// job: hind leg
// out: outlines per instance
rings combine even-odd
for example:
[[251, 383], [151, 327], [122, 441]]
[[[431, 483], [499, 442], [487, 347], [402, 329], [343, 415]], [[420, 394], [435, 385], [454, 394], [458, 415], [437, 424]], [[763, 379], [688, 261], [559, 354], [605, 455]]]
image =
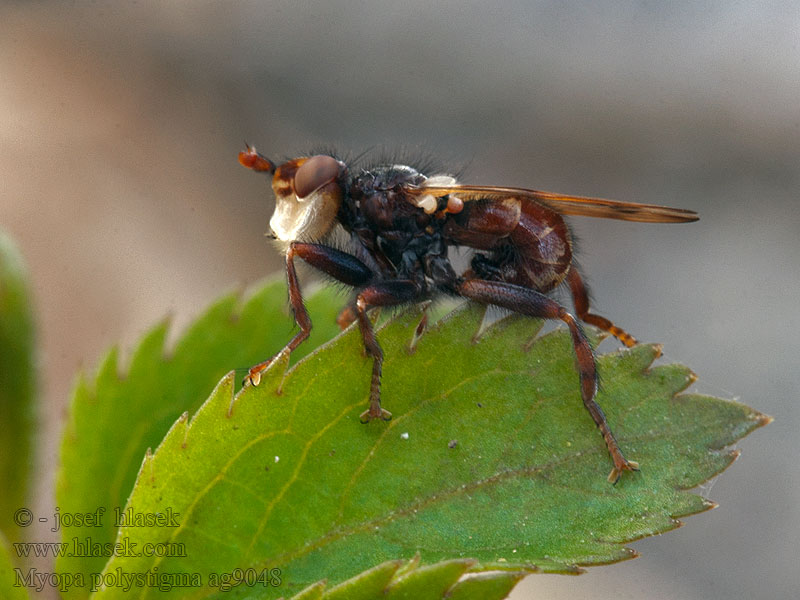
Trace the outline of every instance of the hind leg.
[[595, 326], [614, 335], [622, 344], [629, 348], [634, 346], [637, 342], [635, 338], [622, 329], [613, 324], [610, 320], [598, 315], [589, 312], [589, 301], [588, 292], [584, 283], [578, 271], [573, 265], [567, 275], [567, 279], [573, 299], [577, 316], [584, 322]]
[[493, 304], [528, 316], [549, 319], [559, 319], [567, 324], [572, 338], [580, 380], [581, 396], [585, 406], [601, 433], [613, 462], [614, 467], [609, 475], [609, 481], [616, 483], [622, 472], [638, 470], [639, 465], [635, 462], [627, 460], [622, 453], [602, 410], [595, 400], [598, 386], [598, 379], [595, 359], [590, 345], [577, 320], [562, 306], [538, 291], [514, 284], [476, 279], [466, 279], [458, 285], [457, 292], [464, 297], [473, 299], [484, 304]]

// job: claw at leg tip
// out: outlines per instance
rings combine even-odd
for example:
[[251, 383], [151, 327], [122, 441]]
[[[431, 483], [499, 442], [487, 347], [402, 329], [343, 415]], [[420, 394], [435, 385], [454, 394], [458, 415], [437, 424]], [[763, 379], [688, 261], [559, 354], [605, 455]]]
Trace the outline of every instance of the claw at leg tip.
[[640, 470], [639, 463], [634, 461], [627, 461], [623, 466], [619, 468], [615, 466], [611, 471], [608, 476], [608, 481], [614, 485], [616, 485], [619, 480], [621, 476], [623, 471], [631, 471], [631, 472]]
[[385, 409], [381, 408], [380, 411], [380, 415], [372, 414], [371, 410], [369, 409], [365, 411], [361, 414], [359, 418], [361, 422], [365, 424], [376, 418], [379, 418], [385, 421], [388, 421], [392, 419], [392, 413]]
[[261, 378], [261, 373], [251, 373], [244, 377], [243, 384], [243, 388], [251, 387], [255, 387], [259, 385]]

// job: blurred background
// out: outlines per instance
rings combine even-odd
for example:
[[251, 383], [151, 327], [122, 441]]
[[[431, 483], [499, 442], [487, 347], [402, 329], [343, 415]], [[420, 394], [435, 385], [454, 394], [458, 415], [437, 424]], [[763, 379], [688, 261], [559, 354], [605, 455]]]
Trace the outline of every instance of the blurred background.
[[790, 598], [800, 594], [797, 548], [800, 528], [798, 325], [800, 234], [800, 6], [795, 2], [642, 2], [574, 3], [521, 1], [496, 4], [445, 1], [351, 2], [276, 0], [268, 2], [140, 2], [132, 3], [5, 2], [0, 10], [0, 223], [18, 242], [31, 270], [43, 353], [39, 509], [52, 511], [54, 466], [68, 398], [77, 368], [92, 369], [110, 344], [129, 350], [148, 327], [170, 313], [179, 330], [220, 293], [249, 286], [280, 268], [280, 259], [263, 236], [273, 205], [265, 181], [237, 165], [236, 155], [246, 140], [277, 160], [325, 143], [355, 154], [368, 148], [398, 148], [438, 156], [464, 170], [466, 182], [513, 185], [696, 209], [702, 220], [690, 225], [645, 225], [574, 218], [597, 311], [646, 341], [663, 341], [667, 360], [688, 363], [700, 377], [694, 390], [741, 400], [777, 420], [739, 444], [743, 456], [721, 477], [700, 490], [721, 505], [716, 511], [689, 518], [685, 528], [632, 544], [643, 556], [619, 565], [595, 568], [580, 577], [531, 576], [518, 586], [513, 598]]

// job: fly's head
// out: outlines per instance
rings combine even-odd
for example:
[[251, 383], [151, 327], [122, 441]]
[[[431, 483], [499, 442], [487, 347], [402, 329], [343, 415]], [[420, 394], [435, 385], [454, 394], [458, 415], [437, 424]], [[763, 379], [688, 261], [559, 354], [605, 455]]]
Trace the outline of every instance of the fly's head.
[[239, 152], [239, 160], [241, 164], [256, 171], [267, 172], [273, 174], [272, 185], [276, 200], [275, 210], [270, 220], [270, 227], [276, 239], [284, 246], [293, 241], [311, 241], [319, 239], [329, 232], [333, 226], [344, 194], [344, 183], [347, 173], [347, 165], [330, 156], [322, 155], [294, 159], [277, 166], [249, 146], [246, 151]]

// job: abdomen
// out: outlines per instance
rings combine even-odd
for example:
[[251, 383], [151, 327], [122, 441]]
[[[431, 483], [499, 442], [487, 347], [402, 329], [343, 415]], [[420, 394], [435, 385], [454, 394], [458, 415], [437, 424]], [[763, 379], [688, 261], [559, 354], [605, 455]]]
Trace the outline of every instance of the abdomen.
[[443, 230], [449, 242], [483, 251], [478, 259], [473, 261], [473, 275], [481, 278], [504, 281], [546, 292], [551, 290], [561, 283], [569, 270], [572, 259], [571, 239], [569, 229], [561, 216], [553, 210], [524, 198], [507, 198], [497, 201], [489, 200], [467, 203], [463, 212], [451, 217]]

